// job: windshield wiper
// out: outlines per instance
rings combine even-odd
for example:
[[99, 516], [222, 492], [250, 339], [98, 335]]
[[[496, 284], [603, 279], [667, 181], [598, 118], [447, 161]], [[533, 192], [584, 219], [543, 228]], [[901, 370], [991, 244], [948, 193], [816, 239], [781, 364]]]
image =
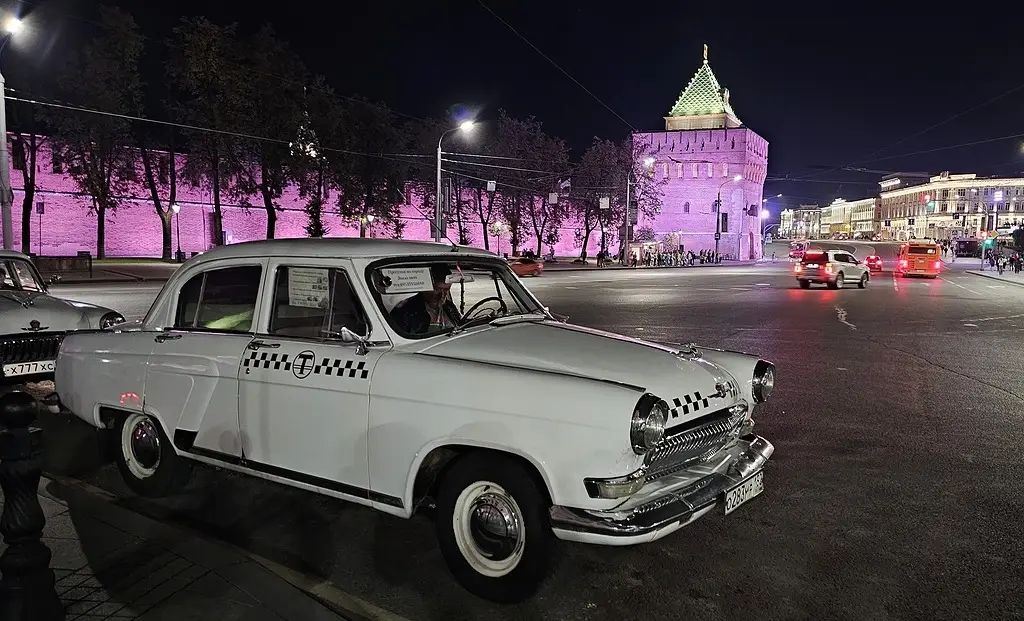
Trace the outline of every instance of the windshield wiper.
[[509, 314], [492, 319], [492, 323], [499, 325], [508, 325], [512, 323], [542, 321], [552, 318], [542, 311], [532, 311], [530, 312]]

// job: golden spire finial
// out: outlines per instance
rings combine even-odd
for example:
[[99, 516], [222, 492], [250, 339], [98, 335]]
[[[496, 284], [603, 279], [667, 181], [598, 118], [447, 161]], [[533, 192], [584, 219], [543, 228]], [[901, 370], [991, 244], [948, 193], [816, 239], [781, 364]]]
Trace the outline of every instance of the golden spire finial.
[[708, 63], [708, 45], [704, 43], [703, 48], [703, 57], [704, 63]]

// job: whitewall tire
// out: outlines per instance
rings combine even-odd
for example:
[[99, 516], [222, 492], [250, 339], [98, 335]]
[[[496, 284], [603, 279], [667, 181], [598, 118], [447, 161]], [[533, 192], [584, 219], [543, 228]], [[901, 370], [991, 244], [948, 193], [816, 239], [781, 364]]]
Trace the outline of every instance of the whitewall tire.
[[147, 497], [162, 497], [176, 492], [187, 484], [191, 471], [191, 464], [177, 455], [158, 421], [145, 414], [137, 412], [120, 413], [114, 431], [117, 435], [117, 448], [116, 461], [123, 480], [134, 493]]
[[440, 549], [451, 572], [465, 588], [481, 598], [500, 603], [513, 603], [527, 599], [540, 587], [550, 571], [554, 540], [548, 519], [549, 500], [545, 491], [527, 466], [512, 457], [481, 451], [459, 459], [444, 476], [437, 499], [436, 527]]

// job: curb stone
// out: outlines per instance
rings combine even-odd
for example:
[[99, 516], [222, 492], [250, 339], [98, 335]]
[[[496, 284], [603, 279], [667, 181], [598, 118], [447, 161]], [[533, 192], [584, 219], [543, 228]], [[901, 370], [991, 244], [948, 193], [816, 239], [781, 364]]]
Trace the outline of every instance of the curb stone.
[[1024, 287], [1024, 281], [1019, 282], [1011, 280], [1005, 279], [997, 275], [992, 275], [984, 273], [980, 271], [972, 270], [965, 270], [965, 273], [980, 277], [986, 278], [1007, 284]]

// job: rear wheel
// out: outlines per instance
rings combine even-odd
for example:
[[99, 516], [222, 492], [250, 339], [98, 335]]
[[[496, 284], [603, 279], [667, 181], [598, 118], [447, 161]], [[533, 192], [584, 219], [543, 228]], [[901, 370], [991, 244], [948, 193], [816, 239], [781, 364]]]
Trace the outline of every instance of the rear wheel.
[[800, 288], [805, 289], [809, 289], [811, 284], [810, 281], [802, 280], [797, 282], [799, 282], [799, 284]]
[[841, 273], [836, 276], [835, 281], [829, 283], [829, 288], [836, 289], [842, 289], [844, 285], [844, 275]]
[[512, 603], [525, 600], [537, 590], [549, 573], [553, 560], [554, 540], [548, 519], [549, 500], [534, 475], [521, 463], [510, 457], [482, 452], [469, 455], [456, 463], [442, 481], [437, 501], [436, 527], [440, 550], [452, 574], [463, 587], [481, 598], [500, 603]]
[[187, 484], [191, 473], [191, 463], [177, 455], [159, 423], [148, 415], [136, 412], [119, 414], [116, 428], [120, 440], [116, 458], [117, 466], [126, 485], [136, 494], [146, 497], [163, 497], [177, 492]]

